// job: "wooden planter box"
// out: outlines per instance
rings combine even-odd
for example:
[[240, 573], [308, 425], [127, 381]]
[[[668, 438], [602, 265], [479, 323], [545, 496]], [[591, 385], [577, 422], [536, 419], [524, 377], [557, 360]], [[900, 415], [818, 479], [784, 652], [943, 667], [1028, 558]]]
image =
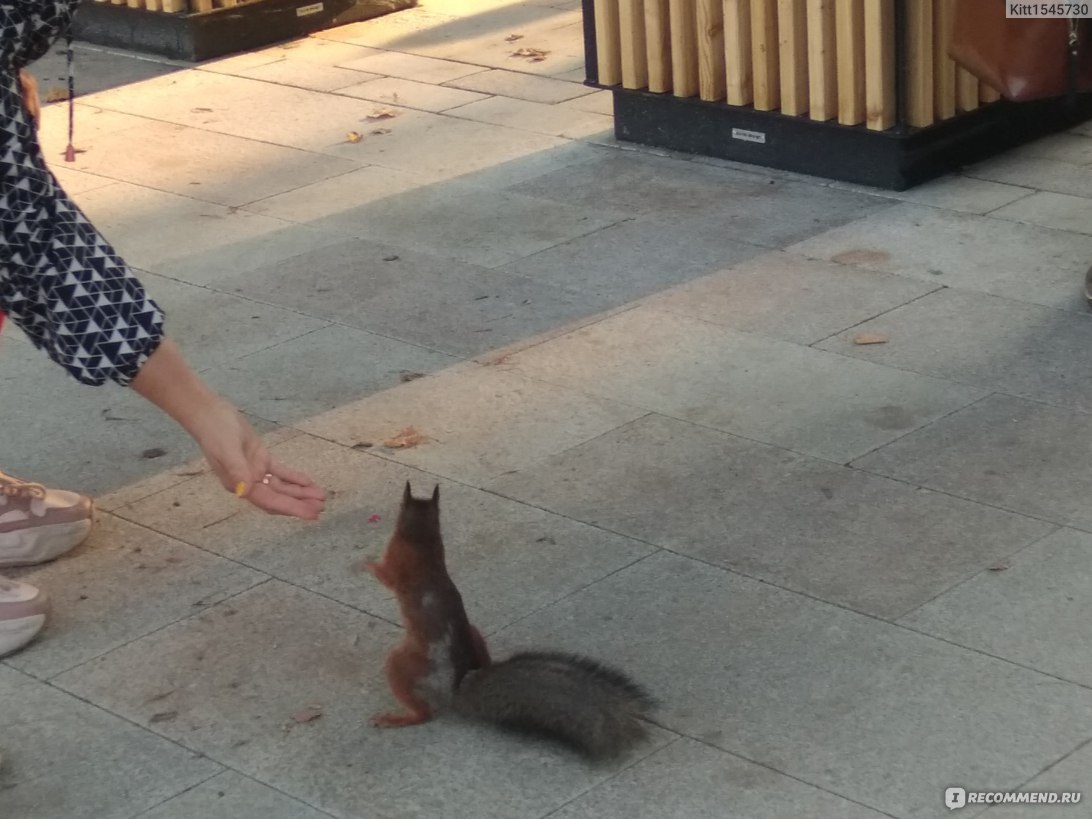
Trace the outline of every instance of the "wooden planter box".
[[1092, 116], [1092, 94], [1079, 97], [1071, 110], [1063, 100], [1011, 105], [947, 57], [953, 10], [952, 0], [583, 0], [587, 84], [613, 91], [616, 135], [619, 139], [891, 189], [900, 190]]
[[75, 19], [73, 35], [82, 41], [154, 54], [174, 59], [197, 62], [265, 46], [336, 26], [373, 18], [416, 5], [416, 0], [245, 0], [215, 0], [221, 7], [213, 7], [214, 0], [126, 0], [122, 2], [100, 2], [84, 0]]

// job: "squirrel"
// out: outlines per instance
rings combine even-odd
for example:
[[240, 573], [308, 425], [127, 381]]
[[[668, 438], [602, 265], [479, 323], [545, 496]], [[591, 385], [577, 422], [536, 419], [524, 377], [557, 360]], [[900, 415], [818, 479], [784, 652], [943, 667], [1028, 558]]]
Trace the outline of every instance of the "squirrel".
[[493, 662], [483, 636], [469, 621], [461, 595], [448, 573], [440, 525], [439, 485], [428, 500], [415, 498], [407, 480], [395, 529], [379, 562], [366, 562], [362, 566], [395, 594], [400, 605], [406, 633], [403, 641], [388, 654], [385, 670], [391, 691], [405, 711], [373, 715], [372, 724], [382, 727], [401, 727], [422, 724], [444, 709], [509, 730], [556, 740], [594, 760], [612, 759], [648, 737], [642, 719], [658, 705], [654, 698], [623, 672], [581, 655], [547, 651], [522, 651], [501, 662]]

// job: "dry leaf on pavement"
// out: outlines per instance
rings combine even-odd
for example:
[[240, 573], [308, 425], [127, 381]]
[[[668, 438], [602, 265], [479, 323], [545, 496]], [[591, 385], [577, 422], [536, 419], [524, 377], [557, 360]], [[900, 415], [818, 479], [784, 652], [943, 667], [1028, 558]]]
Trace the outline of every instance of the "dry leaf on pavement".
[[346, 136], [346, 141], [350, 143], [359, 143], [363, 138], [361, 134], [354, 131], [349, 131]]
[[541, 49], [527, 47], [523, 47], [513, 52], [511, 56], [516, 57], [527, 58], [533, 62], [539, 62], [544, 60], [549, 52]]
[[522, 39], [524, 35], [520, 34], [509, 34], [505, 39], [506, 42], [514, 42]]
[[856, 336], [852, 342], [857, 345], [866, 345], [883, 344], [889, 342], [890, 337], [882, 334], [864, 333]]
[[413, 448], [426, 440], [426, 436], [420, 434], [411, 426], [403, 429], [395, 436], [384, 441], [383, 443], [384, 447], [391, 449]]
[[395, 118], [399, 113], [389, 108], [383, 108], [381, 109], [377, 109], [367, 116], [367, 119], [372, 120], [377, 120]]
[[308, 723], [314, 721], [322, 716], [321, 708], [317, 706], [309, 706], [304, 708], [292, 715], [293, 721], [300, 724]]

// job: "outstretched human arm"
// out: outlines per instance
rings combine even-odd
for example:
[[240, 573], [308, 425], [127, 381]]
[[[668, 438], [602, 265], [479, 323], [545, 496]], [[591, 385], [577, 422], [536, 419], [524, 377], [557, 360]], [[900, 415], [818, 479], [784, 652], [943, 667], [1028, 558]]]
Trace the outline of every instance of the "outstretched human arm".
[[243, 496], [266, 512], [315, 520], [323, 510], [325, 493], [305, 475], [282, 465], [272, 458], [260, 438], [239, 411], [210, 389], [186, 363], [176, 345], [168, 339], [164, 339], [144, 364], [131, 383], [133, 390], [158, 407], [180, 424], [200, 446], [210, 466], [225, 488], [232, 492], [242, 486]]

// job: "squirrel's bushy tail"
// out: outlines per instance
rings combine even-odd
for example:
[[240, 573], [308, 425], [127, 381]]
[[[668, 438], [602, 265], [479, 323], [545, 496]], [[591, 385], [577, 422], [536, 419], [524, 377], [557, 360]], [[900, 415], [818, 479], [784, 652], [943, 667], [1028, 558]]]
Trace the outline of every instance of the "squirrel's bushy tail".
[[655, 708], [656, 702], [644, 689], [620, 671], [583, 656], [554, 652], [521, 652], [508, 659], [468, 674], [456, 694], [456, 708], [460, 713], [509, 729], [556, 739], [596, 759], [613, 757], [645, 738], [646, 730], [640, 718]]

